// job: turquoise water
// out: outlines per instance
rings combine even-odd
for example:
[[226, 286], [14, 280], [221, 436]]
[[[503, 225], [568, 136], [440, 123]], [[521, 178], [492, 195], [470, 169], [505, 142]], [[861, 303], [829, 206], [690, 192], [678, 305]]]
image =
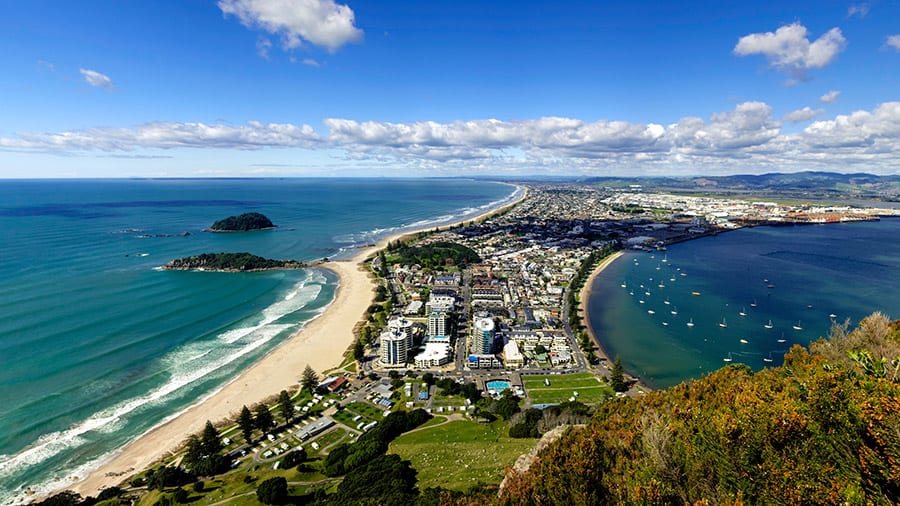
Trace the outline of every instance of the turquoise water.
[[[83, 476], [113, 450], [210, 393], [322, 312], [333, 298], [337, 279], [328, 271], [317, 269], [248, 273], [170, 272], [156, 269], [170, 259], [204, 252], [245, 251], [272, 258], [308, 260], [351, 255], [358, 247], [404, 228], [429, 226], [481, 212], [511, 198], [512, 186], [461, 180], [332, 179], [237, 180], [205, 180], [0, 181], [0, 503], [20, 502], [25, 487], [45, 491], [68, 483], [67, 476]], [[219, 218], [248, 211], [264, 212], [280, 229], [240, 234], [214, 234], [201, 232]]]
[[485, 383], [486, 387], [490, 393], [496, 393], [510, 388], [510, 382], [505, 380], [493, 380]]
[[664, 388], [717, 369], [728, 363], [744, 363], [755, 369], [783, 363], [783, 355], [794, 343], [805, 345], [829, 333], [834, 313], [839, 324], [849, 319], [852, 325], [875, 310], [900, 319], [900, 219], [886, 219], [876, 222], [744, 229], [671, 246], [666, 252], [627, 252], [595, 279], [588, 305], [591, 326], [611, 357], [620, 356], [626, 370], [638, 376], [651, 387]]

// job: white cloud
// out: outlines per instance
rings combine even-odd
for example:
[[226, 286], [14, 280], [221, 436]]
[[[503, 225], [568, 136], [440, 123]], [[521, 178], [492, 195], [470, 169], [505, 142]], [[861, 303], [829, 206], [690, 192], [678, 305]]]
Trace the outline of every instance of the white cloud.
[[251, 121], [246, 126], [210, 125], [199, 123], [157, 122], [145, 124], [135, 128], [99, 128], [48, 134], [28, 133], [20, 134], [18, 139], [0, 138], [0, 148], [63, 151], [129, 151], [141, 148], [155, 148], [159, 149], [186, 148], [255, 149], [277, 147], [312, 147], [321, 141], [310, 125], [276, 124], [265, 124]]
[[764, 55], [772, 67], [786, 73], [792, 77], [792, 82], [807, 80], [807, 71], [824, 67], [830, 64], [846, 45], [846, 41], [839, 28], [833, 28], [811, 43], [807, 37], [808, 31], [802, 24], [795, 23], [778, 28], [775, 32], [755, 33], [740, 38], [733, 51], [736, 55], [745, 56], [757, 54]]
[[272, 46], [272, 42], [267, 38], [263, 37], [258, 37], [256, 44], [257, 54], [262, 58], [269, 61], [269, 51]]
[[886, 44], [891, 47], [900, 52], [900, 34], [895, 34], [897, 35], [892, 35], [888, 36], [886, 40]]
[[352, 9], [346, 5], [337, 4], [334, 0], [218, 0], [218, 6], [225, 15], [235, 15], [243, 25], [249, 28], [259, 28], [271, 34], [280, 36], [285, 50], [300, 48], [305, 41], [334, 51], [346, 44], [360, 40], [363, 32], [354, 25], [355, 15]]
[[804, 128], [804, 140], [812, 147], [831, 150], [850, 147], [865, 148], [863, 152], [892, 151], [896, 154], [900, 148], [900, 102], [888, 102], [880, 105], [873, 111], [857, 111], [847, 115], [837, 115], [834, 120], [817, 121]]
[[[431, 121], [401, 123], [332, 118], [323, 120], [328, 133], [320, 136], [310, 125], [248, 123], [244, 125], [162, 122], [130, 128], [101, 128], [53, 133], [23, 133], [11, 138], [0, 138], [0, 150], [23, 152], [32, 151], [69, 154], [97, 151], [112, 155], [129, 154], [139, 150], [212, 149], [251, 150], [293, 148], [319, 151], [356, 167], [377, 165], [410, 172], [447, 174], [523, 172], [539, 173], [700, 174], [776, 171], [821, 170], [895, 173], [900, 165], [900, 102], [886, 102], [874, 108], [813, 122], [798, 132], [783, 132], [779, 121], [772, 116], [772, 106], [762, 102], [744, 102], [727, 111], [715, 113], [706, 118], [687, 117], [668, 125], [607, 120], [588, 122], [576, 118], [552, 117], [512, 121], [488, 119], [442, 123]], [[807, 107], [785, 115], [785, 121], [807, 120], [824, 112]]]
[[858, 16], [859, 18], [863, 18], [868, 15], [870, 9], [870, 5], [865, 2], [858, 4], [852, 4], [848, 9], [848, 17]]
[[314, 67], [320, 67], [320, 63], [317, 61], [311, 58], [306, 58], [302, 60], [302, 64]]
[[830, 104], [835, 102], [838, 98], [841, 92], [841, 91], [837, 90], [833, 90], [826, 93], [819, 98], [819, 102]]
[[83, 77], [85, 82], [94, 87], [103, 88], [110, 91], [113, 87], [112, 80], [106, 75], [93, 70], [85, 69], [81, 68], [80, 72]]
[[795, 110], [788, 113], [783, 117], [784, 121], [795, 123], [803, 122], [825, 113], [824, 109], [813, 109], [808, 106], [806, 106], [801, 109]]

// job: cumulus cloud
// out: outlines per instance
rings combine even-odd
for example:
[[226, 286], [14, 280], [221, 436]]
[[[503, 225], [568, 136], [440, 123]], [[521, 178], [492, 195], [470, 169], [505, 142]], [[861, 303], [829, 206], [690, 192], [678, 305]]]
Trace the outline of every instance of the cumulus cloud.
[[[53, 152], [61, 154], [96, 151], [114, 155], [149, 149], [224, 149], [247, 150], [290, 148], [327, 151], [345, 163], [370, 166], [374, 164], [422, 173], [446, 173], [451, 174], [516, 172], [579, 173], [704, 174], [771, 171], [826, 170], [895, 173], [900, 163], [900, 102], [886, 102], [869, 111], [864, 110], [817, 121], [796, 132], [784, 132], [768, 103], [749, 101], [705, 118], [688, 116], [668, 125], [608, 120], [590, 122], [575, 118], [551, 117], [511, 121], [492, 119], [445, 122], [424, 121], [400, 123], [331, 118], [323, 120], [328, 133], [319, 135], [310, 125], [249, 123], [241, 126], [218, 124], [159, 122], [131, 128], [101, 128], [52, 133], [24, 133], [12, 138], [0, 138], [0, 150]], [[787, 114], [783, 121], [806, 121], [825, 112], [806, 107]]]
[[110, 77], [106, 75], [93, 70], [81, 68], [80, 73], [83, 77], [85, 82], [91, 86], [105, 89], [109, 91], [113, 88], [113, 83]]
[[840, 95], [841, 91], [837, 90], [833, 90], [826, 93], [819, 98], [819, 102], [830, 104], [835, 102]]
[[171, 149], [176, 148], [213, 148], [250, 150], [273, 147], [313, 147], [321, 140], [310, 125], [264, 124], [253, 121], [244, 126], [212, 125], [200, 123], [157, 122], [145, 124], [135, 128], [98, 128], [57, 133], [23, 133], [16, 139], [0, 138], [0, 148], [52, 150], [72, 150], [129, 151], [141, 148]]
[[733, 51], [737, 56], [764, 55], [772, 67], [791, 76], [793, 82], [808, 80], [807, 72], [812, 69], [822, 68], [830, 64], [846, 45], [846, 41], [839, 28], [833, 28], [813, 42], [809, 41], [807, 28], [797, 22], [778, 28], [775, 32], [753, 33], [740, 38]]
[[363, 32], [355, 26], [355, 14], [349, 6], [337, 4], [334, 0], [218, 0], [218, 6], [225, 15], [233, 15], [245, 26], [252, 29], [259, 28], [271, 34], [281, 37], [282, 47], [287, 50], [299, 48], [306, 42], [334, 51], [346, 44], [360, 40]]
[[311, 58], [306, 58], [302, 60], [302, 64], [314, 67], [320, 67], [320, 63], [316, 60]]
[[783, 117], [784, 121], [795, 123], [803, 122], [825, 113], [824, 109], [813, 109], [808, 106], [806, 106], [801, 109], [789, 112]]
[[886, 44], [891, 47], [900, 52], [900, 34], [895, 34], [897, 35], [892, 35], [888, 36], [886, 40]]
[[859, 4], [853, 4], [848, 8], [848, 12], [847, 16], [850, 17], [856, 16], [860, 18], [863, 18], [869, 14], [870, 8], [868, 3], [863, 2]]

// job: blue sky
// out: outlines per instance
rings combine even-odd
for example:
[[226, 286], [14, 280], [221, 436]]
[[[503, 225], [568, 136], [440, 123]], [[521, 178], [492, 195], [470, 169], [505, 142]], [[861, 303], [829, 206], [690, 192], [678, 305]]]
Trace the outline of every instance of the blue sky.
[[598, 2], [468, 1], [194, 0], [141, 2], [35, 0], [0, 4], [0, 177], [261, 176], [348, 175], [416, 176], [481, 174], [704, 175], [811, 170], [897, 174], [900, 169], [900, 10], [898, 2]]

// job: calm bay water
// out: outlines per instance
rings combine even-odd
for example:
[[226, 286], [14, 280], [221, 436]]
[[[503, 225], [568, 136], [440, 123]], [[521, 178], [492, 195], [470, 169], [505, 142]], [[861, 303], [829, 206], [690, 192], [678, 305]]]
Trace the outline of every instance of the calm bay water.
[[[206, 252], [245, 251], [271, 258], [307, 260], [350, 255], [360, 246], [402, 229], [435, 225], [472, 215], [508, 201], [514, 189], [508, 185], [458, 180], [309, 179], [251, 180], [158, 180], [0, 181], [0, 504], [22, 501], [25, 487], [41, 490], [68, 483], [67, 476], [83, 476], [111, 451], [211, 393], [322, 312], [333, 298], [337, 280], [330, 272], [318, 269], [238, 274], [160, 271], [156, 268], [171, 259]], [[214, 234], [201, 232], [219, 218], [250, 211], [266, 213], [280, 229], [239, 234]]]
[[876, 311], [900, 319], [900, 219], [885, 219], [879, 222], [743, 229], [675, 245], [664, 252], [628, 252], [599, 275], [594, 282], [588, 308], [593, 329], [611, 356], [620, 356], [626, 370], [638, 376], [651, 387], [664, 388], [717, 369], [728, 363], [744, 363], [755, 369], [783, 363], [783, 355], [793, 343], [804, 345], [829, 334], [834, 313], [839, 324], [848, 319], [854, 327], [860, 319]]

